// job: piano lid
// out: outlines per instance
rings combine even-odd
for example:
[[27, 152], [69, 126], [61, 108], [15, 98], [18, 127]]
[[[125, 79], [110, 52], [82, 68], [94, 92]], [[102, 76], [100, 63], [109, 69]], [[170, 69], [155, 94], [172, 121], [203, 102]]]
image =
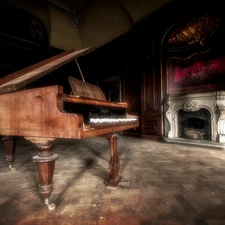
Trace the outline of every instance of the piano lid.
[[75, 51], [74, 49], [64, 52], [61, 53], [52, 57], [30, 66], [18, 71], [8, 75], [0, 79], [0, 94], [10, 92], [16, 91], [22, 88], [28, 84], [40, 78], [49, 73], [54, 71], [59, 68], [75, 59], [84, 55], [85, 55], [94, 49], [94, 47], [90, 47], [88, 48], [87, 48]]

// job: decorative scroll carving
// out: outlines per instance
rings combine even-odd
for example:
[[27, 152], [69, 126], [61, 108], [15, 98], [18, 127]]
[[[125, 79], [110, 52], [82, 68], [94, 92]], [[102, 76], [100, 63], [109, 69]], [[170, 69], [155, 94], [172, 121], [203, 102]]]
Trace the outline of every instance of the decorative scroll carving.
[[88, 8], [91, 3], [87, 3], [87, 5], [84, 5], [82, 10], [79, 5], [80, 4], [76, 4], [75, 1], [73, 6], [70, 6], [70, 9], [71, 13], [70, 18], [72, 25], [76, 27], [79, 30], [82, 26], [84, 23], [84, 18], [83, 14], [87, 8]]
[[72, 15], [70, 15], [70, 19], [73, 26], [76, 26], [74, 27], [78, 28], [78, 30], [81, 28], [84, 22], [83, 23], [84, 20], [82, 16], [78, 16], [73, 9], [72, 11], [71, 9]]
[[199, 109], [199, 103], [197, 101], [189, 100], [187, 101], [183, 104], [183, 110], [187, 112], [194, 111], [198, 111]]
[[106, 99], [104, 94], [102, 91], [99, 86], [88, 83], [70, 76], [69, 77], [68, 79], [73, 93], [73, 95], [81, 97], [96, 99], [106, 101]]
[[167, 111], [172, 108], [171, 107], [169, 100], [166, 100], [164, 105], [165, 111]]
[[199, 43], [200, 45], [204, 45], [205, 39], [208, 37], [213, 35], [220, 25], [220, 16], [218, 15], [205, 15], [198, 18], [195, 18], [190, 21], [189, 21], [179, 28], [173, 36], [169, 39], [169, 43], [172, 44], [181, 42], [185, 42], [189, 44]]
[[187, 110], [186, 112], [182, 111], [180, 113], [179, 122], [182, 121], [186, 120], [190, 118], [198, 118], [202, 120], [209, 121], [210, 119], [210, 115], [209, 111], [205, 109], [201, 109], [201, 110], [196, 111], [187, 113]]

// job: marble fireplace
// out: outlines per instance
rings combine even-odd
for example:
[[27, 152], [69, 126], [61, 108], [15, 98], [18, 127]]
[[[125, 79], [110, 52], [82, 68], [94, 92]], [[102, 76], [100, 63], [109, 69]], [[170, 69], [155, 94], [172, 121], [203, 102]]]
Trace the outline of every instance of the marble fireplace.
[[170, 142], [188, 143], [193, 144], [216, 146], [221, 147], [225, 147], [225, 91], [213, 91], [211, 92], [194, 93], [186, 94], [169, 94], [167, 97], [167, 108], [165, 114], [164, 126], [165, 134], [165, 141]]

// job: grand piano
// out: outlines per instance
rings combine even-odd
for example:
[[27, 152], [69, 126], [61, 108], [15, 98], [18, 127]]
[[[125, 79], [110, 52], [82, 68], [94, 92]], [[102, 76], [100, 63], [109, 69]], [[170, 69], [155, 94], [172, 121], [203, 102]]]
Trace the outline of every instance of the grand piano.
[[39, 192], [43, 198], [49, 210], [53, 210], [56, 207], [54, 203], [50, 201], [50, 196], [53, 190], [53, 178], [55, 163], [59, 156], [53, 152], [54, 140], [58, 138], [67, 139], [79, 139], [97, 136], [105, 137], [109, 143], [110, 158], [109, 161], [109, 180], [106, 184], [107, 188], [115, 188], [121, 180], [121, 176], [119, 175], [120, 163], [119, 157], [117, 151], [117, 133], [121, 131], [138, 127], [139, 123], [138, 117], [127, 113], [127, 102], [116, 103], [107, 101], [104, 95], [99, 87], [77, 79], [70, 76], [68, 81], [71, 86], [71, 94], [64, 93], [63, 87], [59, 85], [46, 86], [30, 88], [29, 84], [61, 67], [70, 62], [90, 52], [92, 48], [87, 48], [76, 51], [74, 50], [67, 51], [16, 72], [8, 75], [0, 79], [0, 135], [4, 143], [6, 155], [6, 160], [10, 168], [14, 169], [13, 165], [16, 142], [17, 137], [23, 137], [36, 145], [38, 152], [32, 159], [36, 164], [39, 177]]

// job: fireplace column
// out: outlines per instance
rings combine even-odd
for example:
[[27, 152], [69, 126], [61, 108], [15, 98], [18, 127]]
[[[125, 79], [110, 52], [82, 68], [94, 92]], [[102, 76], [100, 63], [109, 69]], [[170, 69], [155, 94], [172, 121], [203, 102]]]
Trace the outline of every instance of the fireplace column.
[[219, 143], [225, 143], [225, 91], [218, 91], [217, 94], [217, 102], [218, 108], [220, 113], [218, 123], [218, 133]]

